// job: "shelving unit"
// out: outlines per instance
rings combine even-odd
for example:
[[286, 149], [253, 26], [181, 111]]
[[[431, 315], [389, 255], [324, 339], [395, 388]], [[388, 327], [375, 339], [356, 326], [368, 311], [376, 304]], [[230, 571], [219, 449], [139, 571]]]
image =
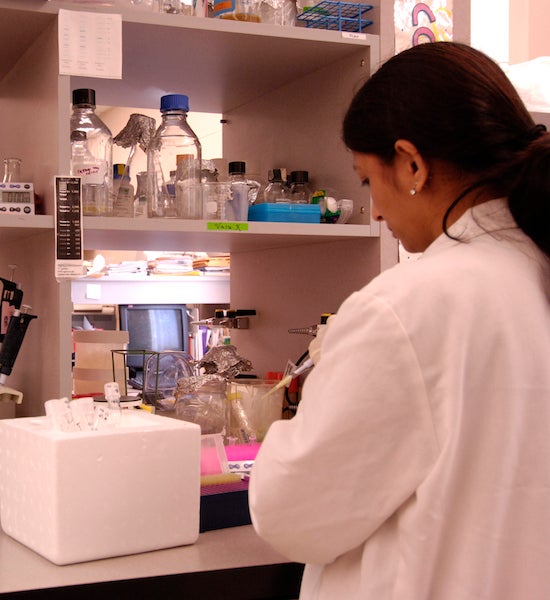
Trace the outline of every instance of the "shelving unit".
[[[70, 394], [71, 312], [71, 283], [54, 281], [53, 175], [69, 173], [69, 126], [71, 90], [77, 87], [94, 87], [99, 104], [157, 109], [161, 94], [172, 92], [188, 93], [192, 110], [222, 113], [224, 120], [224, 158], [245, 161], [251, 172], [265, 173], [276, 164], [309, 171], [315, 185], [333, 188], [356, 203], [351, 225], [248, 223], [248, 231], [209, 231], [204, 221], [103, 218], [84, 218], [84, 244], [86, 249], [138, 249], [231, 252], [231, 305], [240, 308], [255, 308], [258, 312], [252, 330], [235, 332], [234, 342], [242, 355], [250, 359], [260, 377], [268, 370], [283, 370], [288, 358], [297, 359], [311, 340], [287, 334], [287, 328], [315, 323], [322, 312], [335, 311], [343, 299], [397, 259], [396, 242], [380, 235], [378, 224], [370, 221], [369, 200], [353, 172], [351, 159], [340, 140], [341, 119], [358, 83], [370, 73], [387, 53], [380, 42], [392, 19], [392, 7], [379, 0], [370, 14], [376, 23], [362, 36], [331, 31], [195, 18], [137, 11], [123, 5], [111, 8], [56, 1], [0, 0], [0, 132], [0, 156], [17, 155], [22, 159], [23, 176], [34, 182], [36, 191], [44, 196], [47, 215], [28, 217], [0, 216], [0, 276], [10, 263], [19, 265], [15, 275], [38, 319], [31, 325], [9, 384], [25, 393], [20, 415], [42, 414], [44, 400]], [[60, 9], [120, 12], [123, 19], [123, 80], [112, 80], [63, 76], [58, 75], [57, 14]]]

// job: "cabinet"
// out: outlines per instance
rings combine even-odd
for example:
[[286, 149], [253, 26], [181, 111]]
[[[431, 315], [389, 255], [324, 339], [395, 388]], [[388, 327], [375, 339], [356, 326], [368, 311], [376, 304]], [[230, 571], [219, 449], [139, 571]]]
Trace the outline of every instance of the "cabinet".
[[[55, 1], [0, 0], [0, 156], [17, 155], [23, 160], [22, 177], [34, 181], [37, 192], [45, 196], [46, 215], [20, 217], [0, 216], [0, 274], [4, 277], [9, 263], [19, 265], [15, 275], [38, 319], [32, 322], [8, 385], [25, 392], [19, 415], [42, 414], [44, 400], [71, 394], [71, 284], [54, 280], [53, 176], [69, 172], [69, 125], [71, 90], [78, 87], [94, 87], [99, 104], [157, 109], [161, 94], [172, 92], [188, 93], [192, 110], [224, 114], [224, 157], [230, 160], [246, 160], [251, 172], [265, 173], [277, 163], [310, 171], [315, 182], [336, 189], [356, 202], [351, 225], [249, 223], [248, 231], [208, 231], [204, 221], [105, 218], [84, 217], [84, 244], [87, 249], [201, 250], [231, 252], [231, 306], [258, 310], [249, 330], [236, 331], [233, 340], [241, 354], [252, 361], [256, 374], [263, 376], [266, 370], [283, 370], [288, 358], [297, 360], [311, 340], [287, 333], [287, 329], [316, 323], [322, 312], [335, 311], [343, 299], [397, 259], [396, 244], [370, 220], [368, 197], [357, 180], [340, 135], [341, 120], [355, 88], [392, 48], [384, 48], [385, 31], [393, 27], [391, 3], [374, 0], [374, 25], [365, 37], [328, 31], [206, 19], [133, 11], [128, 2], [109, 8]], [[57, 14], [60, 8], [83, 9], [119, 12], [123, 18], [123, 80], [107, 80], [58, 75]]]

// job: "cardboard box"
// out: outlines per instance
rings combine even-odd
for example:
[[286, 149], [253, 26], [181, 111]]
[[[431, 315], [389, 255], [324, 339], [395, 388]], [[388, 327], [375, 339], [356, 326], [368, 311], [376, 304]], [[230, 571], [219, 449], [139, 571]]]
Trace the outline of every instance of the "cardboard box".
[[73, 432], [62, 432], [51, 429], [46, 417], [0, 420], [0, 524], [6, 533], [54, 563], [60, 565], [143, 552], [194, 543], [199, 533], [200, 487], [200, 429], [198, 425], [137, 410], [124, 410], [119, 427], [108, 430]]

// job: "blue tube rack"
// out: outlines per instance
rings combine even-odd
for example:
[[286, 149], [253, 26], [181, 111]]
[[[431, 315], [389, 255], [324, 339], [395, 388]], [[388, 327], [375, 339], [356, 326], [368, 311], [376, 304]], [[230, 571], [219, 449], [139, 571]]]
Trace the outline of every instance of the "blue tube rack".
[[365, 28], [374, 22], [366, 19], [362, 16], [374, 7], [372, 5], [356, 3], [335, 1], [331, 0], [323, 0], [323, 1], [307, 9], [301, 14], [297, 16], [297, 19], [304, 22], [307, 28], [314, 28], [352, 32], [362, 32]]

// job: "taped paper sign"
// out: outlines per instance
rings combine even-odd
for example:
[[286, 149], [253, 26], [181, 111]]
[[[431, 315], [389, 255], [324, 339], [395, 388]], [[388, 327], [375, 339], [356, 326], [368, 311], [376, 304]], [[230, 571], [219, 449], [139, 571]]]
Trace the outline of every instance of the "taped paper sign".
[[418, 2], [414, 0], [394, 0], [395, 50], [396, 54], [406, 49], [426, 42], [443, 41], [451, 41], [453, 36], [453, 25], [452, 0], [428, 0], [424, 2]]

